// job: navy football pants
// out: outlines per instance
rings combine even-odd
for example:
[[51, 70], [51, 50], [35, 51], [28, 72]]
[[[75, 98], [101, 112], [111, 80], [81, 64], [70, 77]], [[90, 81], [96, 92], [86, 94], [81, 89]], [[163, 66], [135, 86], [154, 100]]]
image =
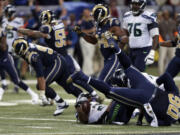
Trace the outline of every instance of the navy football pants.
[[0, 61], [0, 70], [3, 70], [7, 72], [14, 84], [15, 84], [21, 88], [26, 91], [28, 88], [28, 86], [24, 83], [21, 81], [19, 77], [16, 69], [14, 63], [13, 57], [9, 54], [8, 53], [7, 57], [1, 60]]

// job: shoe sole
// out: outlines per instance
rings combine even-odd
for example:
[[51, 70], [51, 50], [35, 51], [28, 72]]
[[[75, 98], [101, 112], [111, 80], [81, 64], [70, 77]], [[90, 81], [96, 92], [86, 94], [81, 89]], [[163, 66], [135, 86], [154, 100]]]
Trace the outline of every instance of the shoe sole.
[[55, 114], [53, 114], [53, 116], [57, 116], [63, 113], [64, 110], [70, 106], [68, 105], [66, 105], [62, 110], [62, 112]]

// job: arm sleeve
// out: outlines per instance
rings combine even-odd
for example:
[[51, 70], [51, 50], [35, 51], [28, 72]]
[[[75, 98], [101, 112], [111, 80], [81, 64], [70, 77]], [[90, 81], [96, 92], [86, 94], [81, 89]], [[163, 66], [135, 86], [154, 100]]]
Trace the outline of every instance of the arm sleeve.
[[48, 25], [43, 25], [40, 27], [40, 31], [43, 33], [50, 34], [50, 33], [52, 30], [52, 28]]

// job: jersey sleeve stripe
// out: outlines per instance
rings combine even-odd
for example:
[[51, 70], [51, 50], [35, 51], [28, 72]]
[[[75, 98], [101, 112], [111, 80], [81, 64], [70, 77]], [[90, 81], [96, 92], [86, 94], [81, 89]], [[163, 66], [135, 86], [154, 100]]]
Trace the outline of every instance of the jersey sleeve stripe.
[[148, 29], [149, 31], [154, 28], [158, 28], [158, 23], [154, 22], [150, 24], [148, 24]]
[[153, 22], [155, 22], [155, 19], [146, 15], [142, 15], [143, 18], [150, 20]]

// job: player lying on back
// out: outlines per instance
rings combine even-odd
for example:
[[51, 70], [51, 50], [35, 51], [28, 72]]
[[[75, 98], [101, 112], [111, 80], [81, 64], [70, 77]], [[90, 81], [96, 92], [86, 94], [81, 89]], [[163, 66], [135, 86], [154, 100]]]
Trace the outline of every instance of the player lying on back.
[[117, 55], [125, 71], [126, 76], [129, 78], [130, 82], [132, 88], [127, 88], [111, 87], [106, 83], [99, 80], [97, 80], [87, 76], [82, 76], [78, 73], [74, 73], [71, 78], [66, 81], [70, 81], [75, 79], [82, 78], [88, 83], [95, 88], [106, 95], [107, 97], [112, 99], [122, 104], [139, 108], [145, 110], [145, 117], [147, 121], [150, 125], [154, 127], [163, 126], [170, 126], [174, 121], [178, 120], [179, 116], [180, 103], [179, 92], [178, 88], [176, 86], [174, 81], [170, 75], [168, 74], [170, 73], [165, 73], [161, 76], [156, 81], [159, 85], [164, 84], [165, 91], [157, 87], [145, 78], [144, 75], [131, 65], [131, 62], [128, 56], [120, 49], [119, 49], [118, 45], [114, 43], [116, 55]]
[[49, 85], [54, 82], [54, 81], [65, 89], [67, 93], [72, 94], [76, 97], [78, 97], [82, 92], [79, 88], [75, 87], [72, 83], [68, 84], [67, 84], [65, 80], [69, 77], [70, 73], [63, 56], [62, 56], [56, 52], [49, 48], [27, 42], [24, 38], [19, 38], [13, 41], [13, 47], [17, 55], [18, 55], [22, 58], [27, 61], [27, 63], [31, 65], [34, 69], [36, 73], [37, 79], [37, 89], [40, 90], [42, 96], [41, 96], [45, 103], [43, 104], [47, 104], [44, 97], [44, 93], [48, 99], [49, 98], [50, 98], [56, 101], [57, 105], [57, 109], [54, 113], [55, 116], [60, 115], [63, 111], [64, 109], [68, 107], [68, 104], [58, 95], [57, 94]]
[[116, 101], [111, 102], [109, 105], [100, 104], [92, 100], [91, 96], [88, 94], [81, 94], [78, 98], [75, 105], [76, 113], [76, 117], [81, 123], [86, 124], [115, 124], [122, 125], [127, 124], [130, 119], [134, 109], [134, 107], [131, 107], [123, 105], [118, 104]]

